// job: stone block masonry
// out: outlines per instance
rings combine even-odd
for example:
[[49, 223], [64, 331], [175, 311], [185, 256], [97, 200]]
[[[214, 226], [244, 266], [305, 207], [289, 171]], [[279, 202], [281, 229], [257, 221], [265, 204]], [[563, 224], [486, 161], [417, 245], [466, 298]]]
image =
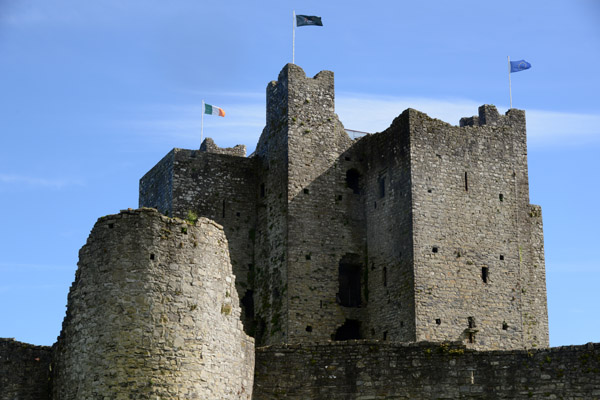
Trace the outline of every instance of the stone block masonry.
[[255, 153], [246, 159], [241, 147], [222, 149], [207, 138], [199, 151], [174, 149], [140, 180], [140, 206], [155, 207], [168, 215], [184, 217], [189, 210], [223, 224], [228, 240], [247, 332], [256, 337], [258, 345], [352, 339], [379, 339], [395, 341], [462, 341], [476, 350], [548, 347], [548, 332], [541, 208], [529, 204], [525, 112], [513, 109], [501, 116], [491, 104], [480, 107], [478, 117], [463, 118], [457, 127], [411, 109], [404, 111], [385, 131], [352, 141], [335, 113], [333, 72], [323, 71], [310, 79], [299, 66], [288, 64], [267, 88], [267, 119]]
[[16, 341], [13, 339], [0, 339], [0, 400], [46, 400], [50, 399], [51, 381], [51, 363], [52, 349], [48, 346], [37, 346]]
[[[266, 88], [266, 124], [253, 154], [247, 157], [244, 145], [221, 149], [208, 137], [198, 150], [173, 149], [140, 180], [139, 209], [99, 218], [80, 254], [79, 268], [69, 294], [66, 319], [52, 355], [52, 395], [54, 400], [97, 399], [347, 399], [478, 398], [522, 399], [531, 398], [600, 399], [599, 344], [549, 349], [541, 207], [529, 203], [525, 111], [513, 109], [501, 116], [493, 105], [480, 106], [478, 116], [461, 119], [458, 127], [408, 108], [385, 131], [350, 140], [335, 112], [334, 75], [328, 70], [309, 78], [298, 65], [288, 64]], [[2, 400], [12, 398], [31, 400], [48, 392], [49, 349], [0, 341]]]
[[378, 341], [347, 342], [269, 346], [257, 349], [254, 400], [296, 399], [301, 400], [319, 399], [338, 400], [443, 399], [564, 399], [581, 400], [600, 399], [600, 343], [539, 350], [473, 351], [458, 343], [389, 343]]
[[105, 398], [116, 399], [250, 399], [253, 381], [254, 341], [243, 333], [234, 276], [231, 272], [227, 242], [221, 227], [212, 221], [203, 218], [194, 223], [162, 216], [154, 209], [127, 210], [99, 219], [80, 253], [79, 268], [69, 294], [67, 313], [61, 334], [55, 347], [53, 399], [70, 400]]

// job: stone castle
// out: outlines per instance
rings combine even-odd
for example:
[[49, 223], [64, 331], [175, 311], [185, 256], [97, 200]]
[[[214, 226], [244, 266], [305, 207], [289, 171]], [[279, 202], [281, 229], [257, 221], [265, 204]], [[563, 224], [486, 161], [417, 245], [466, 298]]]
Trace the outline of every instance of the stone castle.
[[207, 138], [199, 150], [173, 149], [140, 180], [140, 209], [99, 218], [80, 254], [77, 273], [69, 294], [67, 312], [59, 339], [52, 348], [0, 339], [0, 399], [237, 399], [600, 398], [600, 344], [549, 348], [541, 207], [529, 204], [525, 112], [514, 108], [501, 116], [494, 106], [481, 106], [477, 117], [463, 118], [456, 127], [409, 108], [396, 118], [387, 130], [352, 140], [335, 114], [333, 72], [323, 71], [309, 79], [297, 65], [288, 64], [267, 88], [266, 124], [254, 153], [247, 158], [245, 146], [220, 148]]

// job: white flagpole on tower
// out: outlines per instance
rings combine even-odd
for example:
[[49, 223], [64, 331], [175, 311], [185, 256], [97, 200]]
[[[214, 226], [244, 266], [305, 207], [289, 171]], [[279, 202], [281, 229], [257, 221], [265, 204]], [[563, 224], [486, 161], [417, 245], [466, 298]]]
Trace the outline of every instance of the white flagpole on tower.
[[204, 100], [202, 100], [201, 117], [201, 141], [200, 145], [202, 145], [203, 135], [203, 121], [205, 109], [205, 105]]
[[512, 108], [512, 97], [511, 78], [511, 71], [510, 56], [507, 56], [508, 64], [508, 69], [509, 85], [509, 89], [510, 105], [511, 110]]
[[293, 47], [292, 64], [296, 63], [295, 62], [295, 35], [296, 19], [295, 10], [293, 10]]

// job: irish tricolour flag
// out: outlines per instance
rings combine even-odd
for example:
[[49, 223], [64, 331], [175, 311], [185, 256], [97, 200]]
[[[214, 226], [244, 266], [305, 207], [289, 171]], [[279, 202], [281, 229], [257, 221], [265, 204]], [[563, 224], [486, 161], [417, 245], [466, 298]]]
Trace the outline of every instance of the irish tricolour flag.
[[215, 115], [223, 117], [225, 116], [225, 111], [221, 108], [211, 105], [205, 103], [204, 106], [204, 113], [207, 114], [211, 115]]

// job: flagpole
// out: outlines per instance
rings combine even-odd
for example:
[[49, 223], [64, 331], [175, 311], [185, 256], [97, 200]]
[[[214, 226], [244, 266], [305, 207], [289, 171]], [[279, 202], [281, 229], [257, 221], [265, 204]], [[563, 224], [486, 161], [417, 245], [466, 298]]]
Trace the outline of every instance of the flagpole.
[[511, 110], [512, 108], [512, 96], [511, 79], [511, 75], [510, 77], [511, 71], [510, 60], [510, 56], [507, 56], [508, 64], [508, 69], [509, 85], [509, 89], [510, 105]]
[[203, 98], [202, 101], [201, 118], [201, 144], [199, 145], [202, 145], [203, 135], [203, 119], [205, 108], [204, 103], [205, 105]]
[[295, 62], [295, 31], [296, 21], [295, 10], [293, 10], [293, 49], [292, 64], [296, 63]]

